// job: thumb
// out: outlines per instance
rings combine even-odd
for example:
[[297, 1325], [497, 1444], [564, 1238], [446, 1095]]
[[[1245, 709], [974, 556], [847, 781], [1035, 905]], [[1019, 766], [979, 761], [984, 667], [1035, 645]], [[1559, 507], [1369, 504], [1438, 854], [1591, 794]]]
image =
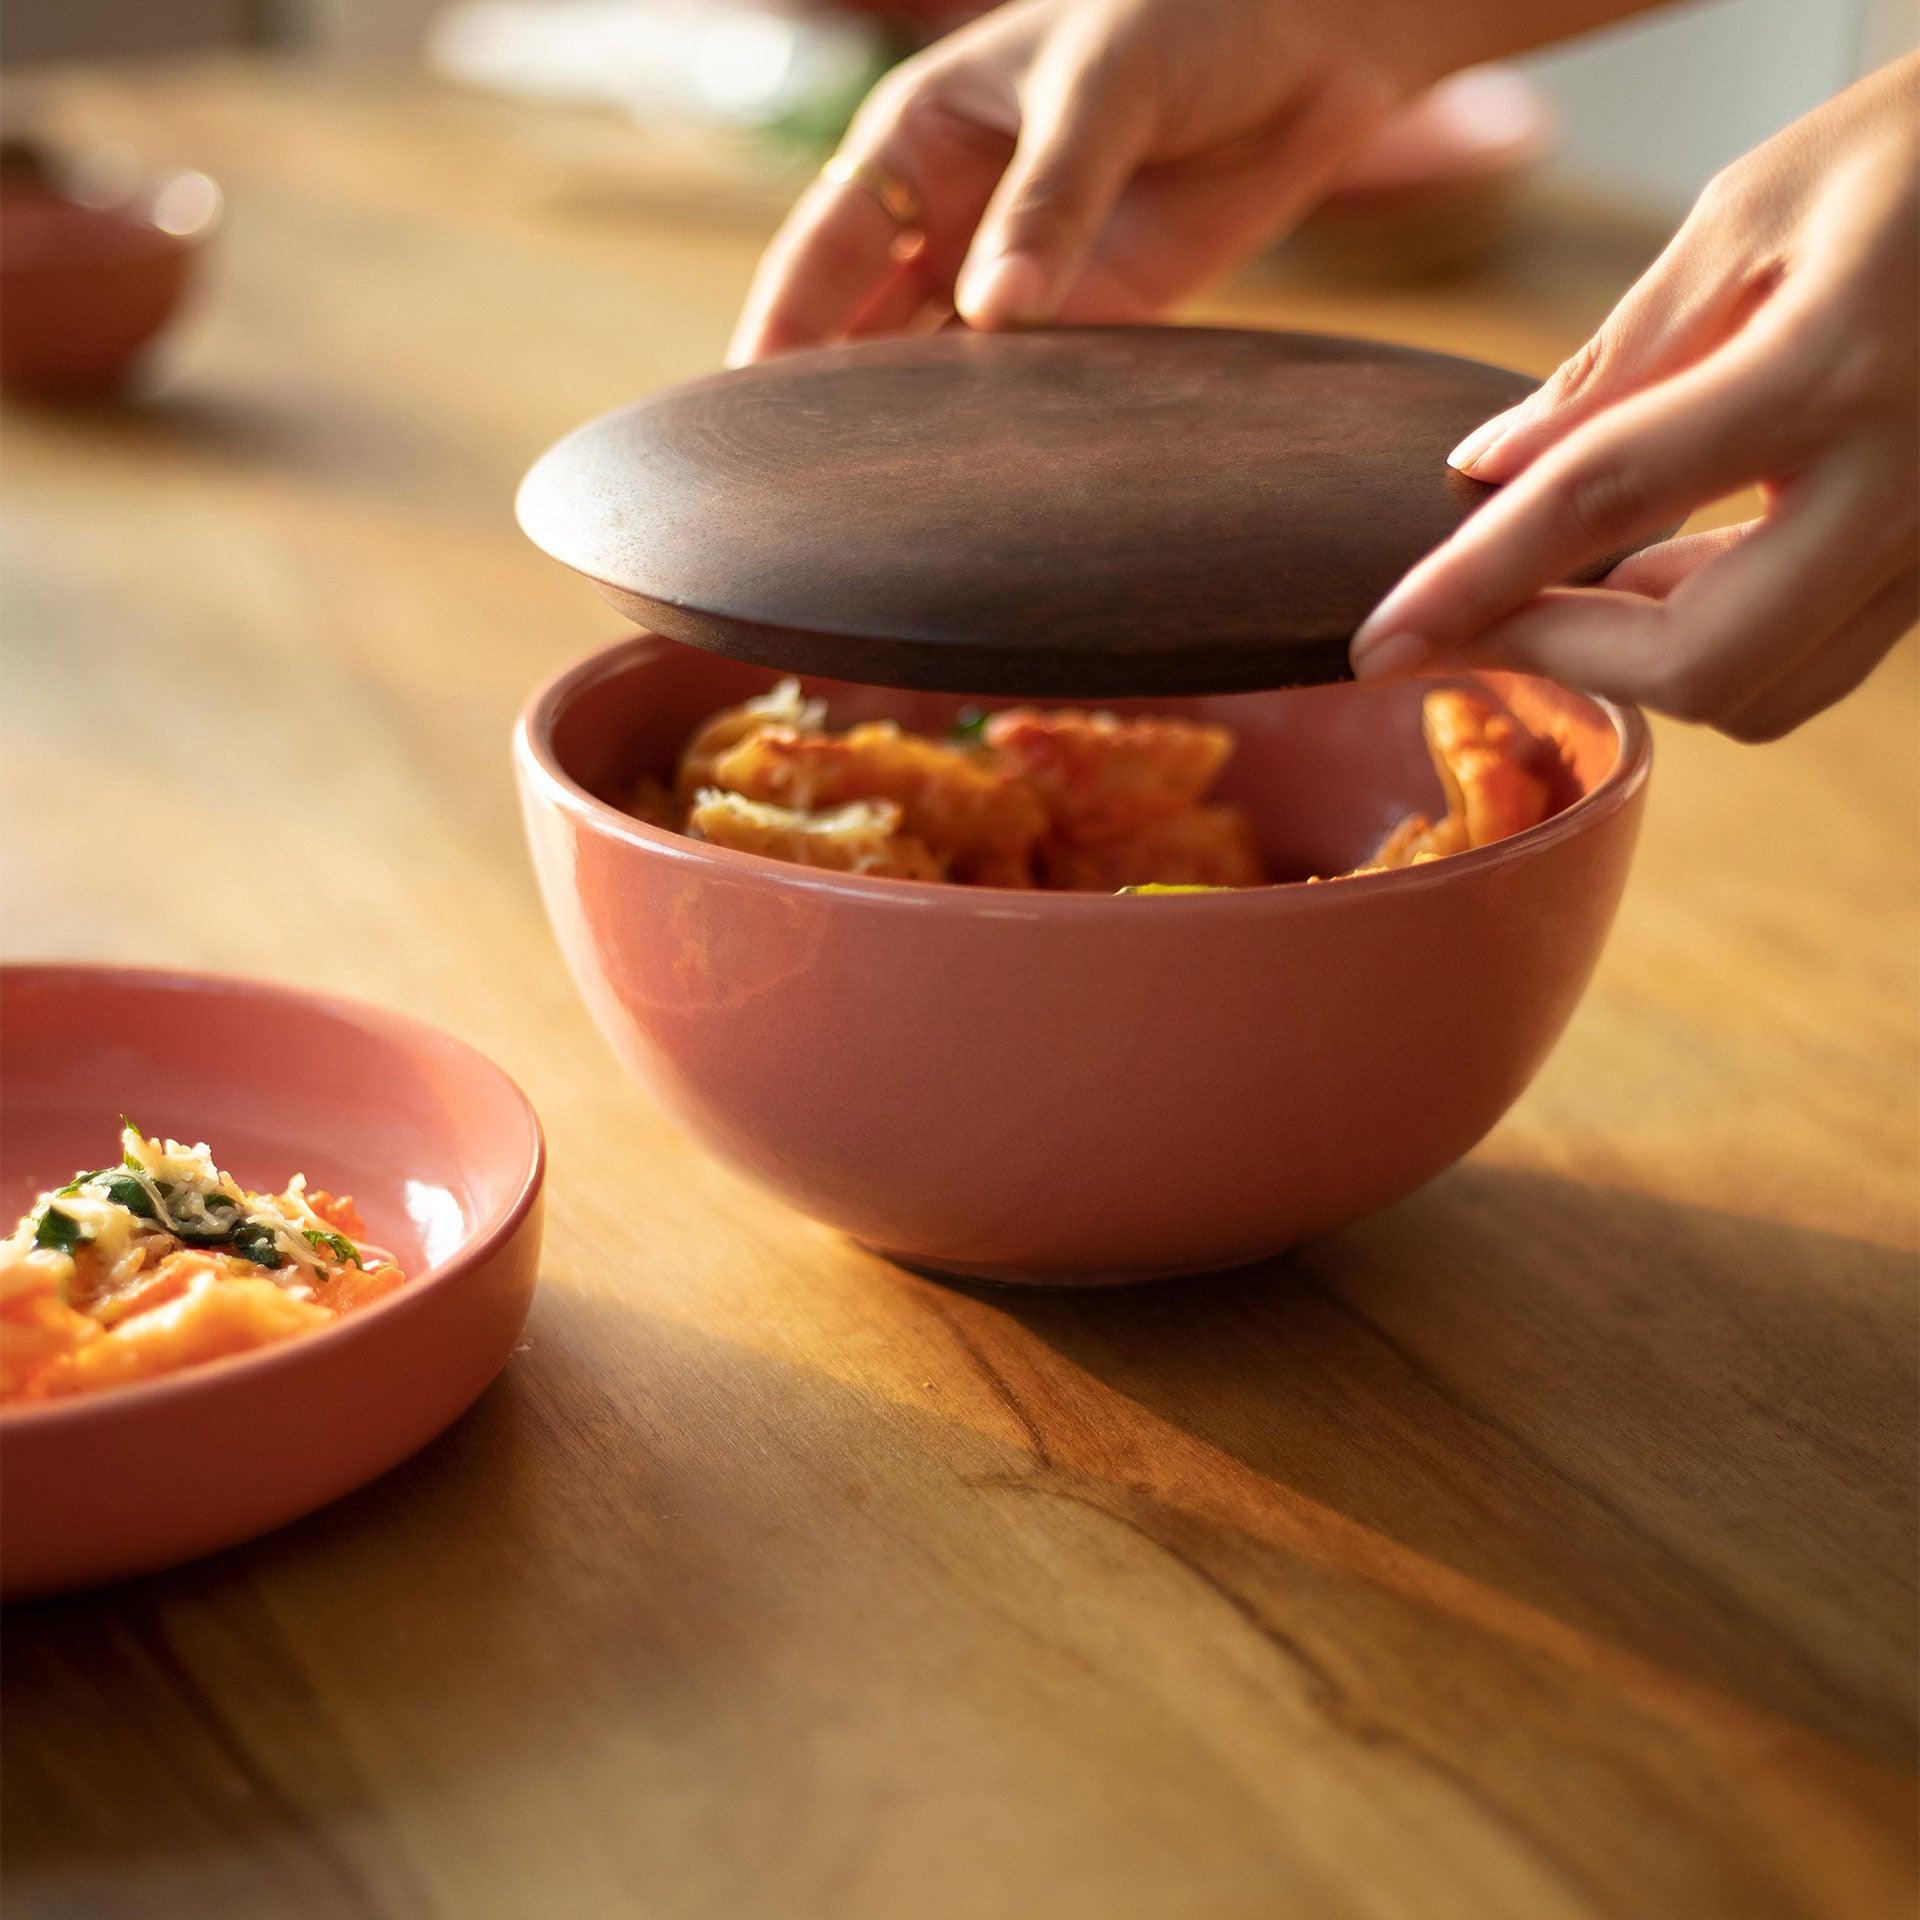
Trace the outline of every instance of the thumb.
[[962, 318], [978, 328], [1002, 328], [1045, 323], [1054, 317], [1094, 247], [1116, 202], [1138, 166], [1144, 110], [1122, 84], [1101, 78], [1096, 67], [1077, 61], [1052, 73], [1036, 73], [1012, 157], [986, 209], [956, 283], [955, 305]]

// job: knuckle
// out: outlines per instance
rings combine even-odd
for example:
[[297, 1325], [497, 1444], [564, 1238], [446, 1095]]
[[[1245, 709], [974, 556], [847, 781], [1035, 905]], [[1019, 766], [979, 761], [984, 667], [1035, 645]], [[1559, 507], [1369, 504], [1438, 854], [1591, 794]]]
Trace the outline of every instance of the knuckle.
[[1654, 678], [1648, 694], [1650, 704], [1672, 717], [1691, 724], [1717, 724], [1726, 717], [1727, 701], [1719, 676], [1694, 660], [1681, 659], [1669, 662]]
[[1689, 216], [1688, 224], [1712, 224], [1739, 218], [1746, 199], [1745, 171], [1740, 161], [1735, 161], [1712, 175], [1700, 192]]
[[1026, 173], [1010, 197], [1004, 221], [1009, 235], [1021, 242], [1045, 242], [1077, 226], [1076, 216], [1091, 197], [1086, 182], [1063, 155], [1049, 155], [1037, 161]]
[[1826, 432], [1836, 416], [1851, 417], [1872, 401], [1885, 385], [1886, 355], [1874, 337], [1811, 303], [1783, 303], [1755, 327], [1755, 355], [1747, 371], [1748, 394], [1760, 405], [1771, 407], [1791, 399]]
[[914, 56], [890, 69], [867, 93], [856, 112], [850, 130], [850, 145], [856, 138], [862, 146], [906, 126], [930, 108], [938, 96], [941, 67], [927, 52]]
[[1603, 327], [1557, 367], [1544, 386], [1548, 403], [1555, 406], [1566, 405], [1598, 383], [1605, 369], [1612, 363], [1613, 353], [1607, 330]]
[[1755, 328], [1754, 352], [1747, 369], [1748, 394], [1754, 406], [1771, 419], [1803, 421], [1814, 444], [1832, 443], [1836, 427], [1860, 432], [1884, 424], [1895, 427], [1911, 442], [1915, 400], [1914, 359], [1909, 342], [1890, 337], [1884, 330], [1860, 327], [1840, 313], [1812, 302], [1786, 304]]
[[1651, 490], [1641, 470], [1616, 454], [1572, 468], [1562, 479], [1557, 491], [1555, 508], [1561, 531], [1570, 543], [1586, 551], [1613, 542], [1624, 530], [1643, 522], [1651, 506]]

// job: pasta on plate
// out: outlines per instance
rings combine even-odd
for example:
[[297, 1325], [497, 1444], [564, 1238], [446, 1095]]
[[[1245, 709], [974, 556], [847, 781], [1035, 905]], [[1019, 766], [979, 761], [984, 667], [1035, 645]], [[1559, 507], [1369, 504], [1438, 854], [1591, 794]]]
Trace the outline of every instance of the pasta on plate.
[[0, 1248], [0, 1403], [44, 1401], [142, 1380], [309, 1332], [400, 1288], [406, 1277], [389, 1255], [365, 1242], [365, 1227], [351, 1198], [309, 1189], [299, 1174], [278, 1194], [253, 1193], [216, 1167], [208, 1147], [145, 1136], [123, 1122], [120, 1161], [41, 1194]]

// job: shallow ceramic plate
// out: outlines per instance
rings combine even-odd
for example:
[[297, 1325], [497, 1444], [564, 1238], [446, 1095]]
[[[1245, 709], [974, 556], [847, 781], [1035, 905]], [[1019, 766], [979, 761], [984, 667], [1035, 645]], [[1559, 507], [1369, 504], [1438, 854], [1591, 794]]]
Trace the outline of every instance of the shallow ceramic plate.
[[344, 1494], [406, 1458], [463, 1412], [498, 1372], [520, 1333], [536, 1280], [545, 1153], [537, 1117], [512, 1080], [466, 1044], [394, 1013], [259, 982], [63, 964], [0, 967], [0, 1202], [8, 1225], [42, 1188], [102, 1162], [124, 1111], [149, 1132], [207, 1142], [244, 1184], [276, 1190], [293, 1171], [358, 1200], [372, 1240], [392, 1249], [411, 1278], [401, 1291], [316, 1333], [124, 1389], [0, 1411], [0, 1589], [7, 1598], [86, 1585], [171, 1564], [260, 1534]]

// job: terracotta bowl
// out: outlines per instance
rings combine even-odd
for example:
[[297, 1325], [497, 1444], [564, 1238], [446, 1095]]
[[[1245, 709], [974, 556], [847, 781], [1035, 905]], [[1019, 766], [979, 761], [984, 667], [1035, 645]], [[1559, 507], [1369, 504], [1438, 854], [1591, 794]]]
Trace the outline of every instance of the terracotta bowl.
[[151, 179], [99, 201], [47, 174], [15, 173], [0, 179], [0, 385], [11, 393], [41, 397], [86, 396], [112, 390], [125, 382], [186, 298], [201, 252], [218, 223], [221, 201], [215, 184], [201, 173], [177, 172]]
[[[1495, 687], [1528, 720], [1554, 724], [1570, 744], [1572, 805], [1542, 826], [1494, 847], [1419, 869], [1331, 884], [1150, 898], [1019, 893], [827, 874], [697, 843], [629, 819], [603, 800], [641, 770], [663, 772], [698, 719], [771, 683], [770, 673], [641, 636], [589, 657], [534, 696], [517, 729], [516, 758], [535, 865], [564, 954], [601, 1028], [641, 1081], [714, 1151], [802, 1211], [913, 1267], [998, 1282], [1109, 1283], [1240, 1265], [1326, 1231], [1406, 1194], [1466, 1153], [1524, 1089], [1574, 1010], [1614, 916], [1636, 835], [1648, 770], [1649, 736], [1639, 715], [1538, 682], [1498, 676]], [[1154, 709], [1213, 717], [1237, 728], [1241, 745], [1223, 790], [1252, 808], [1279, 873], [1357, 865], [1406, 811], [1442, 804], [1419, 734], [1420, 684], [1153, 702]], [[814, 682], [840, 721], [880, 714], [939, 728], [961, 701]]]
[[512, 1081], [467, 1045], [398, 1015], [266, 984], [110, 968], [20, 965], [0, 969], [0, 1199], [9, 1225], [45, 1185], [99, 1163], [124, 1111], [150, 1131], [206, 1142], [245, 1183], [277, 1188], [293, 1171], [356, 1197], [374, 1239], [394, 1250], [411, 1279], [398, 1293], [311, 1335], [134, 1386], [0, 1412], [0, 1590], [7, 1598], [82, 1586], [175, 1563], [264, 1532], [345, 1494], [410, 1455], [463, 1412], [497, 1373], [517, 1339], [536, 1281], [544, 1152], [537, 1118]]

